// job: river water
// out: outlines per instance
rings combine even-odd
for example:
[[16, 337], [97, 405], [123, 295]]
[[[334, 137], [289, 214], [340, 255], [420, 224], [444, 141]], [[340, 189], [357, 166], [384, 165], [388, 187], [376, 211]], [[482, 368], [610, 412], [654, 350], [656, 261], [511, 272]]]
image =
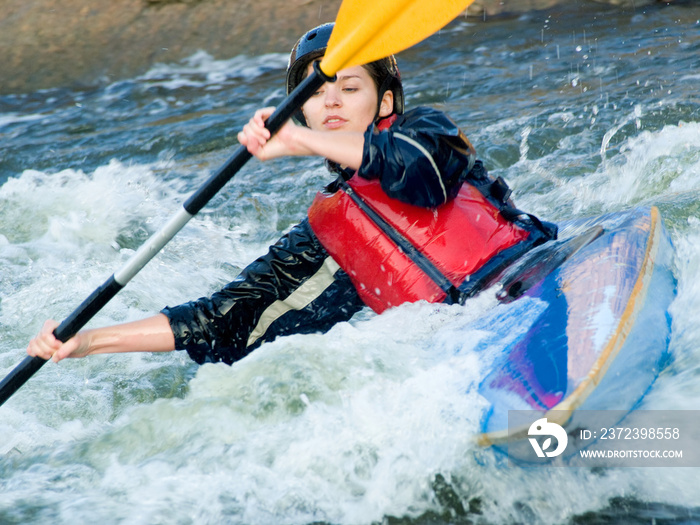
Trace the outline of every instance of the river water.
[[[46, 365], [0, 409], [0, 523], [239, 523], [252, 524], [489, 523], [700, 523], [700, 471], [694, 468], [522, 469], [500, 465], [492, 450], [481, 450], [471, 442], [485, 406], [475, 389], [485, 370], [479, 356], [451, 350], [478, 335], [458, 327], [494, 303], [485, 296], [466, 308], [419, 304], [400, 307], [377, 316], [366, 310], [325, 334], [293, 336], [266, 345], [235, 366], [193, 364], [184, 353], [101, 356]], [[678, 297], [672, 305], [672, 359], [644, 400], [644, 409], [697, 409], [700, 396], [700, 6], [674, 5], [623, 11], [605, 7], [566, 7], [516, 18], [485, 21], [462, 19], [399, 57], [409, 105], [428, 104], [444, 109], [465, 129], [491, 173], [510, 181], [518, 206], [554, 221], [653, 204], [659, 207], [674, 244]], [[237, 131], [255, 108], [281, 101], [285, 53], [216, 60], [201, 52], [178, 64], [158, 65], [143, 76], [81, 91], [59, 89], [0, 98], [0, 373], [4, 377], [23, 357], [25, 344], [47, 318], [63, 319], [130, 256], [233, 151]], [[307, 205], [329, 177], [317, 159], [286, 159], [263, 164], [253, 160], [93, 321], [92, 326], [132, 320], [216, 290], [304, 216]]]

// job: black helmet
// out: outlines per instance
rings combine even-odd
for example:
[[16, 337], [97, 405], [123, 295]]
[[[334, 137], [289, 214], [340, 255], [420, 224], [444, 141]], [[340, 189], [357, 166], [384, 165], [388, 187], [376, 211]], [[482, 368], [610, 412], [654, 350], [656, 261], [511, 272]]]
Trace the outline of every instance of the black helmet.
[[[326, 23], [310, 30], [297, 41], [290, 54], [286, 78], [286, 89], [288, 96], [304, 78], [309, 64], [320, 58], [324, 55], [335, 23]], [[402, 114], [404, 110], [404, 97], [400, 73], [394, 55], [370, 63], [367, 66], [379, 88], [380, 93], [391, 90], [394, 96], [394, 104], [393, 113]], [[306, 125], [302, 112], [298, 111], [294, 116], [299, 123]]]

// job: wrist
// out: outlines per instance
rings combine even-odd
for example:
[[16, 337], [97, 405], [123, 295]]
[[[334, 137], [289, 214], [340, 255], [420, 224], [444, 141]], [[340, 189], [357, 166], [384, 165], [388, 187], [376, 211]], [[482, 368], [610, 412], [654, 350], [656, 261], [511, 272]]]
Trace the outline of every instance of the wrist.
[[298, 156], [306, 156], [315, 155], [316, 153], [312, 147], [313, 143], [314, 132], [310, 129], [302, 126], [294, 126], [291, 136], [291, 154]]
[[97, 348], [95, 345], [95, 334], [93, 330], [86, 330], [78, 333], [75, 337], [77, 341], [77, 348], [74, 353], [76, 357], [84, 357], [92, 354], [96, 352]]

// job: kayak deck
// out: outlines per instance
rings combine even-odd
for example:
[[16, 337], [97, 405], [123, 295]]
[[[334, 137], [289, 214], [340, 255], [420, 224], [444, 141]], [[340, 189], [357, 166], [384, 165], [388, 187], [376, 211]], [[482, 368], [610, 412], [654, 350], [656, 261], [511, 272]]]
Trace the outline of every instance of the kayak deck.
[[672, 249], [657, 208], [652, 207], [562, 224], [561, 238], [572, 238], [596, 225], [603, 225], [604, 232], [577, 250], [538, 282], [532, 282], [522, 295], [511, 303], [498, 306], [490, 317], [492, 321], [509, 326], [511, 340], [494, 359], [490, 370], [479, 386], [480, 392], [492, 405], [484, 417], [478, 442], [483, 446], [497, 445], [523, 436], [528, 430], [508, 431], [508, 411], [529, 410], [554, 417], [564, 426], [575, 410], [632, 410], [653, 383], [666, 356], [670, 334], [670, 320], [666, 311], [675, 294], [675, 281], [671, 272]]

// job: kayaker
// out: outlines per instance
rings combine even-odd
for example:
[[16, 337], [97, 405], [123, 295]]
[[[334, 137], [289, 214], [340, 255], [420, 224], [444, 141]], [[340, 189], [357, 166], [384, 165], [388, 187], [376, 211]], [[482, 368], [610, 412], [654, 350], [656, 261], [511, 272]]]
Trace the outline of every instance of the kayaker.
[[[502, 253], [516, 255], [556, 235], [554, 228], [514, 209], [504, 182], [490, 179], [467, 138], [449, 118], [437, 110], [420, 107], [404, 113], [404, 92], [394, 56], [362, 66], [355, 66], [338, 71], [336, 81], [323, 84], [297, 115], [272, 138], [263, 124], [274, 108], [259, 109], [238, 135], [239, 141], [261, 161], [284, 156], [312, 155], [324, 158], [330, 171], [337, 177], [313, 203], [308, 217], [286, 234], [264, 255], [245, 268], [235, 280], [211, 296], [163, 310], [157, 315], [140, 321], [83, 331], [64, 344], [51, 335], [58, 323], [47, 320], [39, 335], [29, 343], [27, 354], [57, 361], [94, 354], [139, 351], [154, 352], [184, 350], [198, 363], [222, 361], [230, 365], [263, 343], [284, 335], [327, 331], [336, 323], [347, 320], [367, 304], [377, 311], [407, 301], [420, 300], [454, 302], [466, 297], [466, 288], [450, 283], [456, 279], [468, 286], [471, 274], [503, 258]], [[360, 229], [378, 228], [362, 207], [386, 209], [389, 221], [414, 213], [429, 218], [447, 216], [442, 212], [457, 200], [461, 203], [442, 230], [416, 234], [398, 229], [398, 235], [425, 247], [427, 258], [420, 248], [393, 246], [395, 258], [400, 257], [398, 275], [411, 276], [405, 282], [383, 277], [384, 264], [392, 263], [376, 242], [358, 237]], [[286, 80], [288, 94], [309, 73], [314, 61], [323, 56], [333, 25], [327, 23], [304, 34], [291, 51]], [[443, 261], [455, 253], [459, 264], [450, 262], [443, 268], [424, 269], [425, 259]], [[484, 241], [467, 237], [485, 227]], [[434, 239], [455, 240], [436, 247]], [[466, 237], [469, 253], [465, 254], [461, 245]], [[407, 260], [404, 253], [419, 252]], [[451, 268], [463, 264], [467, 258], [470, 266]], [[436, 270], [438, 277], [425, 277]], [[378, 285], [371, 280], [382, 275]]]

